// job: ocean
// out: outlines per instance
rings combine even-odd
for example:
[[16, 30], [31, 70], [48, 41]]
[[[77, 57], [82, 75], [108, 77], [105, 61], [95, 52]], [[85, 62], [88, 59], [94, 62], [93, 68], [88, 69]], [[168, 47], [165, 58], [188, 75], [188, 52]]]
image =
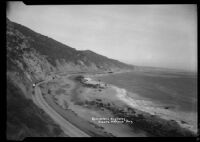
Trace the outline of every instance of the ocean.
[[151, 101], [159, 105], [167, 106], [169, 108], [173, 108], [180, 111], [197, 113], [197, 75], [189, 74], [174, 72], [156, 72], [150, 71], [146, 72], [138, 71], [134, 71], [136, 72], [131, 72], [115, 74], [112, 74], [104, 76], [96, 77], [96, 79], [100, 79], [102, 81], [107, 83], [112, 84], [120, 88], [124, 88], [128, 91], [136, 94], [145, 100]]

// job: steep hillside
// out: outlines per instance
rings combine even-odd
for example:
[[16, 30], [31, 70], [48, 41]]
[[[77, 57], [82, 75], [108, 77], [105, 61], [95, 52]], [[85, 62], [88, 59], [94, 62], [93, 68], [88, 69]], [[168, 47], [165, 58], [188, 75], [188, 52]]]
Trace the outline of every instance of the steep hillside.
[[108, 70], [113, 70], [117, 69], [115, 70], [126, 69], [133, 69], [133, 66], [125, 64], [113, 59], [110, 59], [106, 57], [95, 53], [89, 50], [84, 50], [86, 51], [81, 51], [81, 54], [86, 57], [88, 57], [86, 58], [90, 61], [94, 61], [93, 62], [99, 69]]
[[19, 56], [23, 55], [34, 54], [35, 57], [36, 53], [38, 55], [48, 62], [48, 67], [47, 71], [53, 70], [58, 70], [63, 71], [63, 69], [66, 70], [112, 70], [129, 69], [133, 69], [133, 66], [128, 65], [115, 60], [110, 59], [106, 57], [99, 55], [91, 51], [79, 51], [75, 49], [58, 42], [50, 38], [37, 33], [21, 25], [12, 22], [8, 20], [7, 21], [7, 29], [8, 49], [12, 48], [11, 53], [13, 49], [13, 47], [19, 47], [14, 49], [19, 51]]
[[9, 79], [7, 79], [7, 139], [16, 140], [21, 140], [26, 137], [30, 137], [34, 136], [38, 137], [45, 136], [49, 137], [58, 136], [62, 136], [62, 131], [43, 111], [36, 106], [34, 104], [31, 100], [27, 99], [22, 95], [24, 93]]
[[63, 134], [61, 130], [54, 122], [51, 118], [33, 103], [31, 96], [32, 90], [33, 92], [32, 84], [37, 81], [44, 80], [49, 77], [51, 72], [83, 71], [107, 71], [126, 70], [130, 70], [134, 69], [134, 67], [106, 57], [97, 54], [91, 51], [79, 51], [54, 40], [48, 37], [35, 32], [19, 24], [12, 22], [7, 18], [7, 29], [6, 34], [7, 42], [6, 40], [7, 48], [7, 139], [22, 139], [28, 136], [62, 136]]

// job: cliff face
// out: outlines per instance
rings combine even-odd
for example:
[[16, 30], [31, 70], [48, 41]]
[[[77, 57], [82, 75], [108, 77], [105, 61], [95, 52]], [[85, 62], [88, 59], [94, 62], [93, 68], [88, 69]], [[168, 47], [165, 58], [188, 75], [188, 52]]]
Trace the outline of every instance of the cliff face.
[[95, 71], [99, 70], [108, 71], [112, 71], [124, 69], [133, 69], [133, 66], [122, 63], [97, 54], [89, 50], [85, 51], [79, 51], [75, 49], [58, 42], [52, 39], [37, 33], [21, 25], [12, 22], [7, 19], [7, 53], [8, 51], [7, 57], [9, 61], [8, 67], [9, 65], [14, 64], [20, 68], [26, 75], [30, 80], [39, 79], [43, 79], [47, 73], [54, 71], [59, 71], [64, 72], [69, 71]]
[[[134, 67], [106, 57], [95, 53], [89, 50], [84, 51], [80, 51], [58, 42], [52, 39], [35, 32], [19, 24], [12, 22], [7, 18], [7, 29], [6, 33], [7, 39], [7, 73], [10, 78], [23, 90], [23, 93], [27, 94], [31, 91], [30, 84], [41, 80], [45, 80], [49, 76], [51, 72], [56, 72], [79, 71], [109, 71], [128, 70], [132, 70]], [[28, 95], [25, 96], [29, 97]]]
[[[27, 136], [59, 136], [63, 134], [57, 125], [55, 125], [53, 121], [33, 103], [31, 99], [32, 87], [32, 83], [37, 81], [44, 80], [49, 76], [51, 72], [83, 71], [106, 71], [127, 70], [131, 70], [135, 67], [108, 58], [97, 54], [89, 50], [85, 51], [79, 51], [75, 49], [58, 42], [48, 37], [44, 36], [29, 29], [19, 24], [12, 22], [7, 18], [7, 29], [6, 33], [7, 39], [6, 43], [7, 49], [7, 117], [7, 135], [8, 139], [19, 139], [23, 138]], [[27, 121], [30, 119], [35, 118], [34, 125]], [[44, 128], [40, 131], [40, 127]]]

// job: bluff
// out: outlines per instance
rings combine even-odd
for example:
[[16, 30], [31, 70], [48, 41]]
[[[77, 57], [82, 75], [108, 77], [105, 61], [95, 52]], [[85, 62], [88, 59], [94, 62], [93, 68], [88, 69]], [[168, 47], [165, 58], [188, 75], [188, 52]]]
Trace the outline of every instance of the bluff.
[[6, 21], [6, 39], [7, 61], [7, 130], [7, 139], [21, 139], [28, 136], [62, 136], [63, 134], [59, 127], [55, 124], [48, 115], [35, 105], [31, 99], [31, 94], [33, 90], [32, 85], [33, 83], [41, 80], [45, 80], [50, 74], [52, 72], [84, 71], [110, 71], [129, 70], [133, 70], [134, 66], [126, 64], [116, 60], [111, 59], [107, 57], [100, 55], [89, 50], [81, 51], [63, 44], [51, 38], [38, 33], [22, 25], [13, 22], [8, 19]]

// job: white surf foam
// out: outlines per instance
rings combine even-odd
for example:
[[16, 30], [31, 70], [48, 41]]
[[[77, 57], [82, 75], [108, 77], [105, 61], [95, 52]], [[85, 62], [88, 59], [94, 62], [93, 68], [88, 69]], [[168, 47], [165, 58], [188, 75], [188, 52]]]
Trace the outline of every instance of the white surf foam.
[[[169, 120], [173, 119], [174, 120], [175, 120], [183, 127], [190, 129], [192, 131], [196, 132], [196, 129], [192, 123], [185, 125], [187, 124], [182, 124], [181, 121], [183, 118], [182, 116], [177, 114], [178, 113], [169, 109], [165, 109], [162, 107], [158, 107], [158, 105], [151, 101], [147, 100], [140, 99], [136, 99], [133, 97], [128, 96], [128, 91], [127, 93], [126, 89], [120, 88], [110, 84], [108, 85], [115, 90], [117, 91], [116, 96], [117, 98], [125, 103], [131, 107], [148, 113], [152, 115], [157, 115], [164, 119]], [[92, 78], [89, 78], [90, 82], [93, 82]], [[185, 120], [184, 121], [188, 122], [189, 121]], [[136, 96], [140, 96], [138, 95], [136, 94]]]
[[[167, 110], [162, 108], [156, 107], [156, 105], [152, 106], [153, 102], [144, 100], [136, 100], [132, 98], [127, 95], [127, 91], [124, 89], [113, 86], [111, 87], [117, 91], [116, 95], [118, 98], [120, 100], [124, 102], [128, 105], [134, 108], [153, 115], [157, 115], [164, 119], [169, 120], [171, 120], [172, 119], [177, 121], [181, 126], [189, 129], [194, 132], [196, 132], [197, 131], [194, 125], [190, 122], [188, 123], [190, 124], [182, 124], [181, 121], [183, 118], [183, 117], [176, 114], [178, 113], [171, 110]], [[188, 121], [186, 120], [185, 120], [183, 121]]]

